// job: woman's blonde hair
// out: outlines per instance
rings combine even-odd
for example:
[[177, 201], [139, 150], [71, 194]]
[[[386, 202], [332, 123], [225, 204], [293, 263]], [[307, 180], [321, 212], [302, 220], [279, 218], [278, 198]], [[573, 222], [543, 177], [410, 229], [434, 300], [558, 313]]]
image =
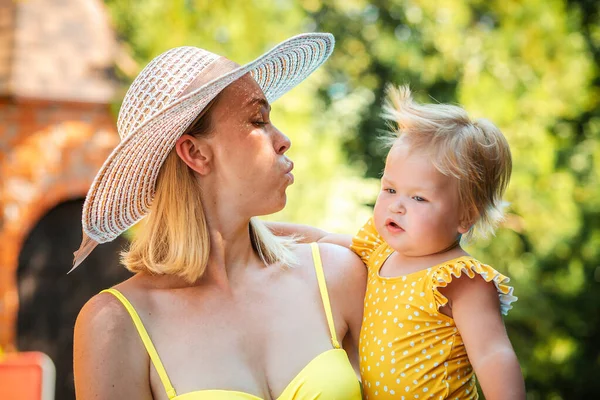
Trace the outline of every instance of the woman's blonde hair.
[[[210, 249], [210, 239], [208, 227], [201, 199], [201, 190], [193, 170], [188, 167], [173, 149], [167, 157], [158, 175], [154, 196], [149, 213], [136, 231], [128, 250], [121, 252], [121, 261], [130, 272], [146, 272], [154, 274], [178, 275], [192, 284], [202, 276], [207, 266]], [[296, 261], [289, 245], [294, 241], [290, 238], [276, 237], [259, 219], [251, 218], [248, 229], [254, 250], [267, 265], [278, 263], [285, 265], [291, 265]], [[184, 133], [198, 137], [209, 134], [212, 129], [209, 110], [217, 100], [213, 100]]]
[[392, 134], [387, 137], [388, 144], [392, 145], [401, 137], [408, 139], [411, 148], [429, 151], [435, 166], [442, 174], [458, 179], [458, 193], [462, 211], [461, 220], [468, 222], [471, 228], [464, 237], [467, 241], [476, 235], [484, 237], [494, 233], [496, 226], [503, 218], [503, 210], [506, 204], [502, 199], [510, 179], [512, 167], [511, 152], [507, 141], [499, 129], [487, 119], [471, 120], [464, 108], [446, 104], [419, 104], [414, 101], [408, 86], [395, 87], [390, 85], [387, 90], [388, 97], [384, 107], [383, 117], [393, 123]]

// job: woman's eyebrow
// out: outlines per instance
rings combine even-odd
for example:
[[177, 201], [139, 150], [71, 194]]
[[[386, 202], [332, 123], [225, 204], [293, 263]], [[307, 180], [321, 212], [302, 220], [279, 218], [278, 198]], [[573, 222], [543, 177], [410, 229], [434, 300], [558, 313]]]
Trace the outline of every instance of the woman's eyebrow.
[[248, 101], [244, 106], [245, 108], [248, 107], [252, 106], [256, 104], [262, 105], [270, 111], [271, 110], [271, 106], [265, 98], [261, 97], [257, 97]]

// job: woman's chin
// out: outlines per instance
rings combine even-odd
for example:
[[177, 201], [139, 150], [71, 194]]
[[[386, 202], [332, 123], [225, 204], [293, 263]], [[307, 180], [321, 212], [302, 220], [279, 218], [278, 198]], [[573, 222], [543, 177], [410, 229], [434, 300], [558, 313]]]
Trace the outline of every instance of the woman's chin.
[[284, 193], [281, 198], [274, 201], [271, 201], [267, 204], [263, 203], [261, 209], [255, 215], [260, 216], [270, 215], [281, 211], [285, 208], [287, 201], [287, 197]]
[[283, 210], [285, 207], [287, 203], [287, 195], [284, 193], [282, 198], [276, 208], [272, 213], [275, 213]]

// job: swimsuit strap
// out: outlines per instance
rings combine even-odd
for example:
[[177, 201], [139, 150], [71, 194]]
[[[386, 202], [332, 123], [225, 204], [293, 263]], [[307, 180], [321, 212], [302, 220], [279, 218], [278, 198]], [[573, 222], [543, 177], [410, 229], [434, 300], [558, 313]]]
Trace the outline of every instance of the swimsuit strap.
[[334, 348], [338, 349], [341, 347], [336, 337], [336, 332], [334, 324], [332, 312], [327, 289], [326, 281], [324, 276], [318, 243], [311, 243], [312, 252], [314, 265], [320, 291], [331, 336], [331, 340]]
[[123, 294], [116, 289], [110, 289], [104, 290], [100, 293], [110, 293], [116, 297], [124, 306], [131, 317], [142, 341], [160, 378], [167, 394], [168, 398], [171, 399], [176, 396], [176, 392], [169, 379], [165, 369], [155, 348], [138, 314], [132, 305]]

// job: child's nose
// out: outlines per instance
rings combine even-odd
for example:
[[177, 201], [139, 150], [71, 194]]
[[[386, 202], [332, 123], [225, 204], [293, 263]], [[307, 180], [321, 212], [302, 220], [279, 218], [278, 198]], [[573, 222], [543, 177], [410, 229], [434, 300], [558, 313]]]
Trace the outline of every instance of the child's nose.
[[400, 200], [395, 201], [390, 204], [390, 211], [394, 213], [405, 214], [406, 210], [405, 205], [404, 207], [403, 201], [399, 199]]

